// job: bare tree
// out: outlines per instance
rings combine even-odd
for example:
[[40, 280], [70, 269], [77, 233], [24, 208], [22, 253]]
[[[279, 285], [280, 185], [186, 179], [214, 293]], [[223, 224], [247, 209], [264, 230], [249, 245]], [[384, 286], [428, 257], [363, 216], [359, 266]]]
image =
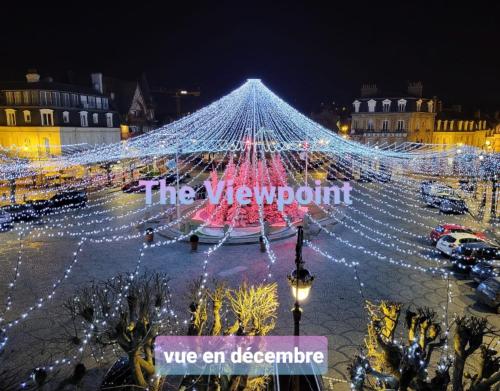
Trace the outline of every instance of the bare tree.
[[82, 320], [83, 327], [77, 330], [75, 337], [91, 343], [101, 349], [117, 346], [127, 355], [131, 374], [135, 385], [152, 390], [157, 389], [159, 385], [158, 379], [155, 375], [155, 370], [153, 360], [153, 345], [155, 337], [161, 333], [167, 333], [172, 330], [173, 323], [170, 317], [170, 295], [168, 285], [168, 278], [162, 273], [146, 273], [142, 275], [120, 275], [101, 283], [93, 283], [88, 287], [83, 289], [66, 301], [65, 306], [72, 318]]
[[[441, 327], [437, 321], [435, 312], [427, 308], [418, 308], [415, 313], [407, 309], [405, 319], [407, 337], [405, 342], [395, 340], [395, 332], [399, 322], [401, 308], [401, 304], [382, 301], [377, 304], [366, 302], [369, 316], [368, 334], [365, 340], [366, 354], [358, 354], [349, 369], [353, 389], [362, 390], [366, 381], [375, 378], [375, 388], [382, 389], [428, 391], [446, 391], [451, 382], [454, 391], [464, 391], [466, 383], [470, 383], [467, 391], [490, 391], [492, 386], [500, 381], [500, 358], [496, 356], [497, 352], [482, 344], [484, 337], [489, 331], [485, 319], [461, 316], [455, 319], [454, 348], [454, 358], [442, 356], [437, 365], [434, 376], [431, 380], [427, 379], [433, 351], [446, 343], [446, 337], [441, 335]], [[473, 375], [464, 372], [466, 360], [480, 348], [479, 372]], [[450, 370], [453, 364], [453, 379], [450, 378]]]

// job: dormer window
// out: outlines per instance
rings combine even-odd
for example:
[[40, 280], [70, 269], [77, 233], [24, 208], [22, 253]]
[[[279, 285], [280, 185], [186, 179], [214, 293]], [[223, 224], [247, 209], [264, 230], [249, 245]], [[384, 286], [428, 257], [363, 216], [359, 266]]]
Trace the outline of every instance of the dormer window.
[[42, 126], [54, 126], [53, 111], [52, 109], [40, 109], [41, 118], [41, 122]]
[[418, 99], [416, 102], [416, 111], [419, 112], [421, 111], [422, 99]]
[[433, 112], [433, 101], [431, 100], [430, 99], [427, 103], [428, 108], [428, 112]]
[[368, 111], [371, 112], [375, 112], [376, 102], [375, 100], [371, 99], [367, 102], [368, 104]]
[[28, 110], [24, 110], [23, 113], [24, 118], [24, 122], [28, 124], [29, 123], [31, 123], [31, 112]]
[[390, 112], [391, 101], [389, 99], [385, 99], [382, 103], [383, 103], [383, 112]]
[[93, 122], [94, 124], [98, 124], [98, 113], [94, 113], [93, 116]]
[[15, 126], [16, 124], [16, 111], [13, 109], [5, 109], [7, 121], [7, 125], [10, 126]]
[[64, 111], [63, 114], [63, 122], [65, 123], [69, 123], [69, 113], [68, 111]]
[[353, 103], [354, 109], [356, 113], [359, 112], [361, 102], [357, 100], [356, 99]]
[[398, 99], [398, 111], [400, 112], [404, 112], [406, 108], [406, 103], [408, 102], [404, 99], [400, 99], [399, 101]]

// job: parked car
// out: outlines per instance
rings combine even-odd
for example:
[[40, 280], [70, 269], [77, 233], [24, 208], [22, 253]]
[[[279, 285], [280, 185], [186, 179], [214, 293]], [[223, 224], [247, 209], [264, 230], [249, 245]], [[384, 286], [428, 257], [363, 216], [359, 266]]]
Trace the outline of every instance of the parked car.
[[459, 197], [455, 195], [449, 195], [447, 196], [440, 197], [439, 205], [439, 209], [441, 213], [454, 213], [463, 214], [467, 212], [468, 210], [467, 206], [464, 200]]
[[421, 194], [423, 197], [427, 195], [433, 195], [442, 192], [453, 192], [453, 188], [448, 185], [438, 182], [434, 180], [428, 180], [421, 182], [420, 191], [421, 189]]
[[454, 249], [463, 244], [470, 243], [482, 242], [482, 240], [474, 235], [469, 234], [465, 233], [452, 233], [454, 234], [445, 235], [439, 239], [436, 245], [437, 249], [447, 256], [451, 256]]
[[74, 190], [72, 191], [68, 191], [61, 193], [57, 194], [50, 199], [50, 208], [73, 207], [80, 207], [85, 206], [88, 201], [86, 191]]
[[472, 266], [469, 272], [469, 277], [475, 281], [475, 282], [479, 283], [487, 279], [492, 277], [496, 277], [500, 276], [500, 260], [494, 260], [492, 261], [485, 261], [479, 262]]
[[12, 227], [12, 224], [13, 220], [11, 214], [6, 211], [0, 210], [0, 231], [3, 231], [8, 229]]
[[454, 196], [453, 189], [448, 188], [434, 187], [427, 193], [423, 195], [423, 199], [426, 205], [434, 207], [439, 207], [443, 199], [449, 198]]
[[42, 216], [49, 212], [50, 210], [50, 199], [41, 199], [37, 200], [30, 200], [29, 202], [33, 209], [35, 213], [36, 217]]
[[432, 230], [430, 234], [430, 238], [431, 242], [435, 245], [442, 236], [447, 235], [453, 233], [466, 233], [474, 235], [484, 240], [486, 239], [485, 233], [478, 231], [472, 229], [461, 225], [455, 224], [441, 224]]
[[465, 243], [452, 250], [451, 259], [455, 269], [461, 271], [469, 271], [472, 266], [479, 262], [485, 262], [500, 259], [500, 248], [484, 241], [472, 243]]
[[26, 203], [24, 204], [14, 204], [6, 206], [1, 208], [3, 211], [7, 212], [11, 215], [13, 222], [24, 221], [28, 221], [36, 218], [36, 211], [31, 203]]
[[492, 308], [498, 313], [500, 313], [500, 277], [493, 277], [484, 281], [479, 284], [476, 290], [478, 301]]
[[122, 191], [126, 193], [132, 193], [139, 192], [141, 187], [143, 187], [144, 186], [139, 186], [139, 181], [137, 180], [133, 180], [135, 181], [131, 181], [122, 186]]

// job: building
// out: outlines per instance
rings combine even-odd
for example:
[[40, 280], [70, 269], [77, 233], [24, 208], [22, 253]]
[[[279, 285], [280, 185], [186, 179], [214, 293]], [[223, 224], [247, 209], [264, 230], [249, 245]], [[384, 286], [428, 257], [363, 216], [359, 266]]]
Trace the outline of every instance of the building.
[[30, 70], [26, 76], [26, 82], [10, 82], [0, 83], [0, 145], [6, 148], [16, 147], [20, 155], [31, 158], [40, 158], [59, 155], [64, 151], [64, 147], [87, 147], [91, 145], [115, 143], [120, 141], [120, 131], [118, 114], [112, 107], [108, 96], [90, 87], [72, 84], [54, 82], [50, 77], [40, 81], [40, 75], [34, 70]]
[[500, 134], [492, 123], [492, 122], [480, 116], [478, 111], [473, 116], [464, 114], [459, 105], [452, 110], [443, 110], [437, 114], [435, 126], [433, 134], [433, 144], [459, 145], [457, 146], [466, 145], [477, 147], [489, 152], [496, 152], [500, 151]]
[[432, 135], [436, 113], [436, 98], [424, 98], [422, 94], [423, 88], [422, 83], [409, 83], [407, 92], [398, 94], [382, 94], [375, 85], [363, 85], [361, 89], [361, 96], [354, 101], [353, 105], [350, 137], [357, 141], [373, 144], [386, 144], [401, 143], [406, 141], [428, 143], [432, 142]]
[[122, 139], [133, 137], [151, 131], [157, 127], [157, 122], [155, 116], [155, 107], [148, 83], [144, 74], [138, 81], [127, 81], [104, 76], [100, 73], [96, 73], [92, 75], [93, 84], [96, 90], [110, 96], [112, 106], [116, 108], [119, 114]]
[[310, 117], [311, 119], [320, 124], [326, 128], [331, 130], [336, 133], [344, 135], [348, 135], [351, 122], [349, 118], [349, 112], [345, 106], [339, 106], [334, 102], [330, 104], [321, 103], [319, 110], [311, 112]]

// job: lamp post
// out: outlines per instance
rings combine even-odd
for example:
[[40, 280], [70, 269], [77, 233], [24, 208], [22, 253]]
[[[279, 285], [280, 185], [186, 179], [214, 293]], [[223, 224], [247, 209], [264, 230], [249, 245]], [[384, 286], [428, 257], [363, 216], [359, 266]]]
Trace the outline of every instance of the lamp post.
[[303, 226], [298, 227], [295, 262], [296, 268], [288, 277], [288, 279], [295, 302], [292, 312], [294, 321], [294, 336], [300, 336], [300, 323], [302, 310], [299, 303], [303, 301], [308, 297], [314, 278], [304, 266], [305, 263], [302, 258], [303, 236]]

